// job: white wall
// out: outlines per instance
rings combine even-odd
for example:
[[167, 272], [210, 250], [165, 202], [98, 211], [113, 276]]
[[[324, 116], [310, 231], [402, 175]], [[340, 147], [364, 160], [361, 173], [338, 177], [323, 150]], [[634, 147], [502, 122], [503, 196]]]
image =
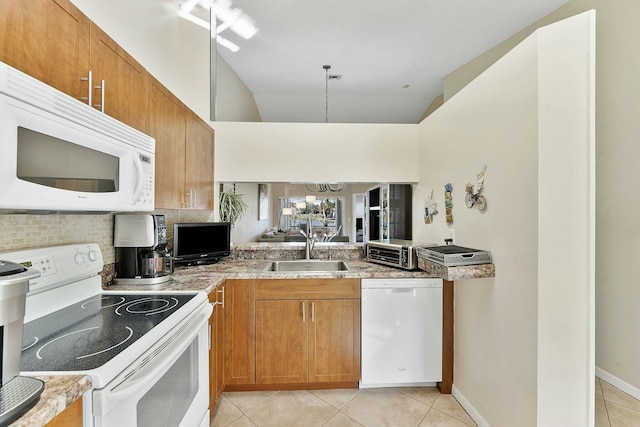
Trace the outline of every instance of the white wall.
[[[420, 214], [414, 221], [414, 240], [441, 242], [455, 228], [456, 244], [491, 250], [497, 270], [495, 279], [456, 281], [454, 391], [480, 425], [503, 426], [588, 425], [593, 407], [593, 305], [592, 248], [593, 230], [589, 229], [593, 189], [589, 168], [590, 140], [588, 91], [591, 76], [588, 50], [583, 46], [589, 38], [588, 18], [579, 18], [581, 27], [577, 32], [570, 22], [545, 30], [526, 40], [473, 81], [420, 124], [420, 180], [414, 198], [415, 207], [421, 207], [428, 190], [432, 188], [440, 211], [432, 225], [425, 225]], [[484, 193], [488, 206], [484, 213], [464, 206], [465, 184], [474, 182], [483, 164], [488, 165]], [[454, 223], [447, 227], [444, 216], [444, 184], [453, 183]], [[558, 61], [548, 47], [562, 48], [567, 61]], [[565, 265], [555, 262], [561, 256]], [[567, 99], [572, 105], [559, 104]], [[577, 52], [578, 58], [567, 55]]]
[[594, 425], [595, 314], [595, 11], [590, 11], [537, 30], [538, 52], [538, 106], [539, 128], [538, 155], [538, 241], [538, 425]]
[[638, 197], [638, 164], [640, 157], [640, 123], [638, 119], [640, 110], [640, 57], [636, 43], [640, 38], [640, 2], [633, 0], [617, 0], [613, 2], [598, 0], [597, 5], [598, 20], [597, 41], [597, 92], [596, 96], [597, 162], [597, 202], [596, 321], [596, 363], [604, 378], [640, 399], [640, 260], [640, 223], [638, 216], [640, 201]]
[[264, 123], [217, 122], [216, 130], [215, 181], [227, 182], [418, 182], [418, 163], [415, 154], [418, 149], [418, 126], [394, 124], [346, 124]]
[[[414, 206], [422, 206], [429, 187], [433, 189], [439, 212], [432, 225], [425, 225], [421, 214], [414, 219], [413, 232], [414, 240], [443, 242], [450, 228], [455, 230], [457, 244], [491, 251], [496, 268], [496, 278], [457, 281], [455, 285], [455, 345], [454, 386], [492, 426], [536, 426], [537, 338], [537, 161], [537, 79], [535, 55], [536, 47], [534, 39], [503, 59], [421, 123], [420, 168], [420, 182], [414, 195]], [[474, 183], [483, 164], [487, 164], [484, 193], [488, 204], [485, 212], [466, 208], [464, 201], [466, 183]], [[453, 224], [448, 228], [444, 216], [444, 186], [447, 182], [453, 185]]]
[[638, 94], [640, 90], [640, 57], [637, 53], [637, 42], [640, 38], [638, 19], [640, 15], [640, 2], [633, 0], [572, 0], [536, 23], [477, 58], [445, 78], [445, 98], [450, 97], [535, 29], [594, 7], [598, 14], [596, 38], [596, 67], [597, 71], [596, 90], [597, 176], [596, 184], [598, 196], [596, 230], [597, 235], [596, 282], [596, 362], [598, 375], [640, 400], [640, 370], [637, 365], [640, 358], [640, 340], [637, 335], [640, 328], [640, 273], [637, 261], [640, 257], [640, 223], [636, 217], [640, 206], [640, 199], [634, 196], [637, 192], [636, 174], [640, 150], [637, 140], [640, 130]]
[[[210, 116], [209, 99], [209, 38], [208, 31], [179, 17], [177, 0], [71, 0], [75, 5], [138, 61], [155, 77], [203, 119], [208, 120]], [[260, 117], [252, 94], [218, 54], [218, 120], [251, 121], [259, 121]]]

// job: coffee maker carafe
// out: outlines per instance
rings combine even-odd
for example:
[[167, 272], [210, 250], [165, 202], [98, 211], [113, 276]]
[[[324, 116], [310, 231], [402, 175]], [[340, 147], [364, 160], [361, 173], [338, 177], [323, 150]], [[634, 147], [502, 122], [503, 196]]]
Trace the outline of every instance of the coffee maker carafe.
[[121, 284], [156, 284], [168, 281], [173, 270], [173, 266], [171, 258], [167, 251], [166, 223], [164, 215], [144, 214], [119, 214], [115, 216], [114, 241], [116, 260], [115, 282]]

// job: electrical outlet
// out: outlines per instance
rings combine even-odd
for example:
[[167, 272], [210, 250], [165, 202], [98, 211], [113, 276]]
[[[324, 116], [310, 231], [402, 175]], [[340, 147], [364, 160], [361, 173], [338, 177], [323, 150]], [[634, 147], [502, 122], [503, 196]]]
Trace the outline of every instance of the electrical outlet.
[[452, 240], [452, 244], [455, 244], [456, 237], [455, 236], [455, 229], [450, 229], [448, 230], [449, 234], [449, 238]]

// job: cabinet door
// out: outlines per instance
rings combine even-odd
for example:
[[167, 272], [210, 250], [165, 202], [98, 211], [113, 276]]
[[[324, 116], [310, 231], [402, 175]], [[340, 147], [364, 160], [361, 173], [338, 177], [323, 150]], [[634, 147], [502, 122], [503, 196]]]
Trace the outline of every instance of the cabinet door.
[[213, 414], [218, 404], [224, 388], [224, 307], [222, 300], [224, 293], [224, 283], [209, 294], [209, 303], [215, 303], [214, 310], [209, 320], [210, 336], [209, 359], [209, 408], [211, 412], [211, 417], [213, 420]]
[[308, 381], [308, 301], [294, 300], [265, 300], [256, 302], [256, 384], [303, 383]]
[[248, 280], [230, 279], [225, 282], [225, 304], [224, 315], [225, 341], [224, 345], [225, 357], [225, 384], [255, 384], [255, 303], [254, 299], [255, 291], [255, 280]]
[[223, 284], [217, 288], [219, 304], [216, 306], [216, 310], [214, 314], [214, 318], [215, 328], [213, 332], [214, 337], [213, 344], [216, 355], [215, 372], [215, 382], [214, 386], [215, 400], [214, 406], [212, 406], [212, 411], [219, 402], [219, 401], [225, 386], [224, 357], [225, 357], [224, 348], [224, 305], [222, 305], [222, 300], [224, 295], [225, 285]]
[[81, 397], [67, 407], [59, 414], [48, 423], [44, 427], [83, 427], [83, 402]]
[[360, 377], [360, 299], [344, 299], [342, 300], [319, 300], [311, 301], [311, 320], [309, 332], [309, 382], [327, 382], [358, 381]]
[[181, 205], [181, 198], [184, 187], [185, 150], [184, 143], [186, 129], [184, 105], [158, 82], [154, 80], [150, 83], [149, 100], [147, 108], [147, 120], [148, 134], [155, 138], [156, 144], [155, 171], [155, 209], [179, 209]]
[[90, 21], [69, 0], [1, 0], [0, 5], [0, 60], [65, 93], [78, 99], [88, 96], [88, 84], [80, 78], [86, 77], [89, 69], [89, 59]]
[[[217, 372], [216, 368], [217, 364], [217, 354], [215, 345], [216, 337], [216, 316], [219, 306], [216, 305], [212, 314], [209, 320], [209, 397], [209, 409], [211, 412], [211, 418], [213, 418], [213, 412], [217, 403], [216, 398], [216, 394]], [[210, 303], [215, 303], [217, 295], [215, 290], [208, 295]]]
[[186, 199], [185, 208], [213, 210], [214, 177], [213, 173], [214, 157], [214, 137], [213, 130], [192, 112], [187, 115], [186, 138], [186, 167], [185, 187]]
[[[97, 26], [91, 22], [90, 68], [93, 73], [93, 105], [102, 110], [102, 103], [101, 98], [104, 92], [104, 112], [109, 115], [143, 132], [146, 132], [145, 116], [148, 76], [146, 70], [130, 55]], [[97, 88], [104, 81], [105, 88]]]

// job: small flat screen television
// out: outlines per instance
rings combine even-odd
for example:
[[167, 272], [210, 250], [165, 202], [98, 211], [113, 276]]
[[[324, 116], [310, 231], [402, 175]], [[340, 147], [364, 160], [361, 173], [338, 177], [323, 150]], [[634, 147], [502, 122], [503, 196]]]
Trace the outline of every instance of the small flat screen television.
[[213, 263], [230, 254], [230, 223], [226, 222], [203, 222], [199, 223], [174, 223], [173, 246], [173, 257], [174, 263], [191, 265]]

